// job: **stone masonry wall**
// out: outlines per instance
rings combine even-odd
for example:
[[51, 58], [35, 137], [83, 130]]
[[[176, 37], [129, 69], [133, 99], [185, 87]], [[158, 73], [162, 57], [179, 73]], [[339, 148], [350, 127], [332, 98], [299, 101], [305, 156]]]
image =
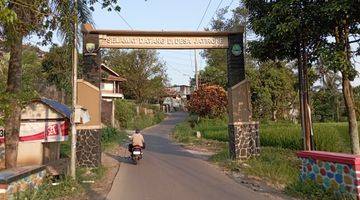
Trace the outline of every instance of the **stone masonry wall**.
[[259, 127], [259, 123], [257, 122], [238, 122], [231, 125], [229, 125], [230, 152], [233, 157], [237, 159], [246, 159], [250, 157], [259, 155], [260, 154], [260, 150]]
[[4, 200], [17, 199], [15, 193], [24, 191], [28, 189], [35, 189], [37, 188], [43, 183], [46, 176], [46, 171], [44, 168], [43, 170], [33, 173], [31, 173], [19, 179], [13, 181], [9, 183], [6, 183], [0, 184], [0, 200]]
[[77, 150], [76, 154], [77, 158], [77, 165], [81, 167], [85, 167], [92, 168], [100, 166], [101, 162], [101, 130], [92, 130], [88, 129], [90, 130], [78, 130], [77, 135]]

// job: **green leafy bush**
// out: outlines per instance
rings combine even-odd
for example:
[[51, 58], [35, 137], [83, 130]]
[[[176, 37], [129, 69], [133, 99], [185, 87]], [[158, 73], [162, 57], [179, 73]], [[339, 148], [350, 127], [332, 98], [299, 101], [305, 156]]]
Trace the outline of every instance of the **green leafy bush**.
[[111, 147], [114, 145], [120, 144], [124, 141], [123, 140], [127, 138], [127, 134], [124, 132], [118, 130], [118, 129], [111, 127], [106, 127], [101, 130], [101, 140], [102, 148], [104, 149], [108, 149], [106, 148]]
[[23, 192], [20, 192], [15, 195], [14, 194], [14, 199], [19, 200], [27, 199], [28, 200], [44, 200], [55, 199], [61, 197], [77, 194], [82, 193], [80, 192], [84, 191], [83, 187], [76, 181], [70, 177], [65, 177], [59, 181], [59, 185], [55, 185], [55, 186], [52, 185], [50, 180], [47, 181], [36, 189], [29, 189]]
[[155, 112], [152, 114], [145, 115], [144, 113], [137, 114], [136, 109], [137, 105], [133, 102], [128, 100], [117, 100], [115, 104], [116, 105], [115, 116], [116, 120], [120, 123], [121, 128], [128, 129], [135, 129], [137, 128], [142, 129], [156, 124], [161, 122], [165, 117], [165, 114], [160, 110], [158, 106], [145, 104], [140, 107], [151, 109]]
[[137, 114], [136, 111], [136, 104], [132, 102], [125, 100], [119, 100], [115, 101], [115, 119], [119, 122], [121, 127], [126, 128], [130, 125], [128, 124], [131, 123]]
[[182, 143], [186, 143], [190, 142], [191, 137], [193, 137], [194, 136], [193, 131], [194, 130], [190, 127], [189, 123], [183, 122], [184, 123], [177, 124], [174, 130], [174, 131], [173, 135], [176, 140], [177, 141]]
[[285, 189], [285, 193], [292, 196], [302, 199], [311, 200], [325, 200], [323, 199], [330, 200], [354, 200], [356, 199], [353, 195], [341, 193], [334, 193], [334, 191], [330, 190], [326, 190], [321, 186], [310, 180], [303, 182], [299, 180], [288, 185]]
[[192, 113], [198, 115], [202, 117], [211, 117], [211, 118], [223, 116], [226, 112], [227, 100], [227, 94], [225, 90], [220, 86], [216, 85], [201, 85], [198, 90], [197, 90], [192, 94], [190, 99], [187, 103], [187, 109]]

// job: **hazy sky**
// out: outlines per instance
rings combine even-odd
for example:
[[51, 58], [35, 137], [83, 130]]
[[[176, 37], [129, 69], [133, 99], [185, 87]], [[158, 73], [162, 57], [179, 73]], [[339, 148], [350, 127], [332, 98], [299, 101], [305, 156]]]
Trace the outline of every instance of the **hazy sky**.
[[[122, 9], [121, 10], [120, 14], [134, 30], [180, 30], [193, 31], [197, 29], [202, 17], [209, 2], [209, 0], [126, 0], [119, 0]], [[167, 72], [170, 78], [171, 84], [189, 84], [189, 79], [194, 76], [194, 50], [159, 50], [159, 55], [167, 64]], [[115, 11], [109, 12], [97, 6], [93, 16], [95, 24], [95, 28], [100, 29], [116, 29], [129, 30], [130, 28]], [[199, 30], [203, 30], [204, 28], [209, 26], [209, 23], [219, 5], [222, 8], [230, 5], [230, 9], [235, 8], [238, 4], [238, 0], [212, 0], [207, 13], [204, 18]], [[202, 70], [205, 65], [205, 61], [198, 55], [198, 65]], [[360, 78], [357, 78], [353, 85], [360, 85]], [[360, 64], [356, 64], [358, 70], [360, 70]], [[47, 49], [45, 46], [41, 49]], [[355, 59], [360, 62], [359, 58]]]
[[[123, 0], [119, 0], [121, 8], [120, 14], [134, 30], [163, 30], [172, 31], [176, 30], [191, 31], [195, 31], [200, 23], [203, 15], [210, 0]], [[167, 63], [167, 71], [171, 84], [189, 84], [189, 79], [194, 76], [194, 50], [158, 50], [160, 58]], [[129, 30], [131, 29], [121, 18], [117, 12], [113, 11], [109, 12], [101, 9], [100, 5], [96, 5], [93, 17], [96, 29], [110, 29]], [[238, 0], [212, 0], [208, 10], [198, 30], [202, 30], [206, 27], [209, 27], [209, 23], [214, 15], [218, 7], [222, 8], [230, 5], [230, 9], [235, 8], [238, 4]], [[198, 65], [200, 69], [204, 68], [205, 62], [199, 55], [200, 51], [198, 49]], [[25, 42], [35, 43], [39, 41], [36, 36], [28, 37]], [[39, 47], [47, 52], [50, 47]], [[53, 38], [55, 43], [61, 43], [57, 38]]]

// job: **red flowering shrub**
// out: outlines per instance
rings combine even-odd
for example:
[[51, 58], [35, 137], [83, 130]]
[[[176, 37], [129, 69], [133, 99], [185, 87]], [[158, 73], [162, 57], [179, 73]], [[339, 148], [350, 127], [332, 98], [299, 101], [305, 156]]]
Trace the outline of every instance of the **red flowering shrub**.
[[193, 93], [190, 99], [187, 104], [187, 108], [190, 112], [198, 115], [201, 117], [210, 117], [212, 118], [221, 116], [226, 112], [227, 100], [227, 94], [225, 90], [221, 87], [217, 85], [201, 85], [197, 91], [193, 92]]

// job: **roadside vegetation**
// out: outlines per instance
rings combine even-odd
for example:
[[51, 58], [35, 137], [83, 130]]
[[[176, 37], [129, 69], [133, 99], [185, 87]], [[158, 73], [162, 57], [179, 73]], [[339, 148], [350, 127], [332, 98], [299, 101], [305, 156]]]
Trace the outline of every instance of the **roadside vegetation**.
[[119, 128], [124, 129], [133, 130], [137, 128], [142, 129], [159, 123], [165, 118], [165, 114], [160, 110], [159, 106], [154, 105], [150, 104], [137, 104], [133, 101], [127, 100], [117, 100], [115, 104], [116, 107], [115, 112], [115, 118], [118, 124], [117, 125]]
[[[303, 149], [300, 131], [300, 125], [289, 122], [266, 122], [260, 123], [260, 133], [261, 153], [259, 157], [252, 158], [243, 162], [238, 162], [231, 159], [228, 150], [228, 142], [227, 118], [200, 118], [198, 122], [194, 116], [190, 116], [187, 121], [177, 125], [173, 134], [173, 138], [178, 142], [186, 146], [191, 146], [193, 145], [201, 147], [212, 146], [215, 142], [217, 148], [214, 155], [209, 160], [228, 170], [243, 173], [256, 180], [265, 182], [269, 185], [286, 193], [286, 194], [304, 199], [336, 199], [341, 198], [335, 195], [330, 191], [325, 191], [317, 185], [308, 183], [301, 183], [299, 180], [301, 163], [296, 156], [296, 151]], [[347, 133], [347, 123], [314, 123], [315, 144], [318, 150], [351, 153], [349, 137]], [[196, 138], [196, 131], [201, 132], [202, 138]], [[341, 197], [347, 199], [351, 197]]]
[[85, 192], [91, 188], [91, 185], [94, 181], [101, 180], [104, 176], [106, 172], [106, 168], [102, 166], [90, 169], [78, 168], [76, 174], [76, 181], [71, 177], [65, 176], [60, 178], [56, 180], [47, 179], [42, 185], [35, 189], [29, 189], [22, 192], [17, 193], [14, 195], [14, 199], [19, 200], [48, 200], [50, 199], [65, 198], [63, 197], [75, 199], [77, 197], [81, 197]]

